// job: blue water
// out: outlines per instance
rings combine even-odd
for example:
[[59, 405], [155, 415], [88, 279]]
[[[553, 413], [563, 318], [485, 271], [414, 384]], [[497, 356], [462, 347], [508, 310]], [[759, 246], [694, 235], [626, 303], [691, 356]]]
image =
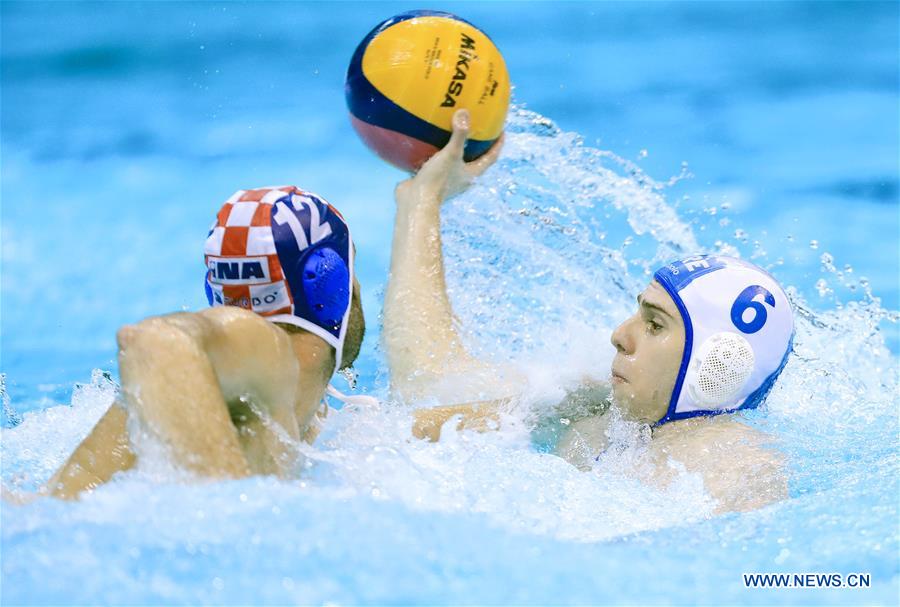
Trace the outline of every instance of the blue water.
[[[585, 474], [538, 450], [522, 432], [460, 437], [438, 446], [408, 442], [409, 412], [388, 403], [378, 410], [337, 413], [308, 456], [312, 464], [300, 483], [262, 479], [192, 486], [157, 461], [73, 505], [47, 500], [20, 508], [2, 502], [2, 603], [615, 603], [894, 603], [898, 594], [898, 332], [900, 260], [897, 3], [755, 3], [443, 5], [485, 28], [506, 56], [517, 101], [503, 158], [475, 189], [444, 207], [449, 287], [467, 337], [487, 356], [512, 359], [531, 372], [535, 408], [550, 402], [580, 371], [603, 367], [606, 355], [596, 347], [628, 310], [647, 270], [667, 256], [697, 249], [735, 251], [768, 267], [787, 285], [799, 313], [796, 352], [764, 410], [746, 415], [746, 422], [772, 432], [791, 463], [791, 500], [754, 513], [712, 518], [703, 488], [687, 476], [666, 492], [643, 486], [628, 475], [628, 449], [619, 465]], [[416, 6], [405, 4], [3, 3], [2, 10], [2, 247], [0, 365], [6, 387], [2, 441], [3, 483], [31, 489], [51, 474], [115, 396], [115, 329], [149, 315], [204, 306], [201, 242], [219, 204], [237, 188], [291, 182], [324, 195], [342, 210], [353, 228], [370, 331], [357, 367], [361, 391], [386, 394], [377, 323], [389, 257], [393, 185], [403, 177], [365, 149], [350, 128], [342, 97], [343, 72], [357, 41], [380, 19]], [[741, 572], [871, 572], [869, 590], [747, 590]]]

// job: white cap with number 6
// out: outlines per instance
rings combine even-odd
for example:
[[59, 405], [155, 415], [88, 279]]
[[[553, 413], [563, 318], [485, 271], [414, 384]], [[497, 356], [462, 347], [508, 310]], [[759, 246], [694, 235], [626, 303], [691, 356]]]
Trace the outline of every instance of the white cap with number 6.
[[684, 352], [667, 413], [657, 424], [700, 415], [714, 415], [758, 406], [765, 398], [785, 364], [792, 347], [793, 321], [790, 303], [782, 288], [772, 276], [754, 264], [733, 257], [702, 255], [675, 261], [657, 270], [654, 277], [673, 299], [681, 314], [685, 328]]

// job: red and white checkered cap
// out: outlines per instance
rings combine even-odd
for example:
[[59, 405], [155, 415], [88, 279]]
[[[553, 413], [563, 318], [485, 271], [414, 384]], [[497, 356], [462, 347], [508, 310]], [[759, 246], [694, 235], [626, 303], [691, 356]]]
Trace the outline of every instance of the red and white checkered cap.
[[[271, 227], [271, 213], [274, 202], [287, 194], [301, 191], [293, 186], [238, 191], [227, 200], [217, 214], [217, 220], [205, 244], [204, 251], [207, 268], [217, 260], [226, 260], [236, 268], [236, 275], [230, 278], [224, 276], [213, 282], [213, 290], [220, 286], [221, 303], [246, 308], [265, 316], [292, 313], [291, 293], [284, 283], [285, 276], [276, 250]], [[246, 271], [242, 262], [248, 262]]]
[[[336, 209], [319, 197], [294, 186], [273, 186], [256, 189], [236, 191], [222, 206], [205, 242], [204, 255], [207, 268], [206, 289], [210, 305], [233, 305], [253, 311], [273, 321], [284, 322], [312, 331], [336, 348], [339, 360], [345, 335], [353, 277], [352, 241], [344, 219]], [[314, 285], [303, 277], [310, 271], [309, 263], [316, 263], [328, 278]], [[314, 255], [324, 247], [329, 248], [327, 257], [317, 260]], [[310, 302], [318, 294], [326, 298]]]

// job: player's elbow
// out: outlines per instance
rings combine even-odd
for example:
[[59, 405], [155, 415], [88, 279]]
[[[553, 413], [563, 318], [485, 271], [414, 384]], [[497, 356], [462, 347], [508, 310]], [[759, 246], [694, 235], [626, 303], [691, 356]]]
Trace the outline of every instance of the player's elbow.
[[117, 333], [119, 352], [120, 373], [123, 372], [122, 365], [125, 360], [147, 360], [143, 357], [157, 358], [162, 357], [170, 361], [174, 361], [183, 356], [196, 356], [205, 350], [206, 327], [194, 317], [182, 314], [147, 318], [138, 323], [122, 327]]
[[118, 346], [120, 350], [126, 350], [133, 346], [145, 336], [149, 334], [153, 334], [158, 332], [163, 328], [169, 326], [165, 317], [151, 317], [134, 324], [125, 325], [118, 330], [116, 336]]
[[157, 332], [162, 321], [160, 318], [155, 317], [146, 319], [134, 324], [125, 325], [118, 330], [116, 336], [118, 346], [120, 351], [129, 349], [142, 339], [142, 337], [151, 333]]
[[116, 337], [118, 348], [121, 350], [125, 349], [133, 344], [140, 330], [137, 325], [126, 325], [117, 330]]

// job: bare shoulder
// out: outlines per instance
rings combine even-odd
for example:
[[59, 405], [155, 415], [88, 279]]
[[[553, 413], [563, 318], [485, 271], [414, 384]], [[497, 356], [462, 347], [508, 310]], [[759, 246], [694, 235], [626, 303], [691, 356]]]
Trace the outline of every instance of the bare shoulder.
[[[213, 306], [194, 313], [182, 313], [196, 318], [202, 322], [210, 323], [218, 327], [243, 328], [254, 330], [268, 331], [277, 328], [257, 313], [235, 306]], [[179, 314], [173, 314], [169, 317], [175, 317]]]
[[199, 312], [191, 314], [194, 322], [203, 324], [208, 334], [207, 338], [216, 342], [227, 342], [233, 347], [239, 347], [243, 344], [247, 347], [258, 347], [265, 342], [267, 348], [289, 349], [291, 341], [287, 333], [258, 314], [235, 306], [218, 306], [205, 309]]
[[751, 510], [787, 498], [787, 480], [785, 472], [785, 457], [778, 449], [774, 437], [740, 422], [730, 415], [711, 418], [696, 418], [661, 427], [654, 435], [653, 446], [658, 461], [672, 459], [683, 464], [688, 471], [702, 474], [708, 492], [720, 502], [716, 512]]
[[744, 424], [730, 416], [723, 415], [715, 417], [700, 417], [664, 425], [654, 432], [654, 441], [670, 452], [687, 454], [699, 450], [707, 452], [771, 446], [774, 442], [774, 438], [768, 434]]
[[145, 318], [139, 322], [121, 327], [117, 334], [119, 345], [124, 348], [142, 336], [181, 336], [198, 344], [207, 343], [211, 340], [240, 338], [252, 335], [258, 337], [264, 336], [274, 340], [285, 339], [286, 335], [257, 314], [243, 309], [231, 306], [221, 306], [196, 312], [179, 312]]
[[256, 313], [234, 306], [218, 306], [195, 312], [180, 312], [146, 318], [135, 324], [122, 327], [117, 334], [120, 350], [127, 350], [139, 343], [148, 343], [156, 349], [172, 349], [173, 343], [186, 352], [203, 353], [215, 365], [220, 381], [227, 377], [229, 384], [234, 381], [246, 383], [247, 378], [260, 377], [270, 380], [273, 373], [295, 375], [297, 363], [293, 342], [287, 332], [282, 330]]
[[272, 382], [276, 376], [286, 383], [295, 383], [298, 370], [297, 352], [290, 335], [285, 331], [256, 313], [233, 306], [219, 306], [206, 309], [193, 315], [208, 325], [204, 341], [207, 352], [214, 361], [221, 375], [239, 383], [252, 380], [256, 383]]
[[126, 325], [120, 328], [118, 333], [120, 340], [129, 338], [140, 333], [148, 333], [164, 331], [179, 331], [192, 335], [196, 335], [206, 331], [212, 326], [211, 319], [203, 312], [178, 312], [147, 317], [134, 324]]

